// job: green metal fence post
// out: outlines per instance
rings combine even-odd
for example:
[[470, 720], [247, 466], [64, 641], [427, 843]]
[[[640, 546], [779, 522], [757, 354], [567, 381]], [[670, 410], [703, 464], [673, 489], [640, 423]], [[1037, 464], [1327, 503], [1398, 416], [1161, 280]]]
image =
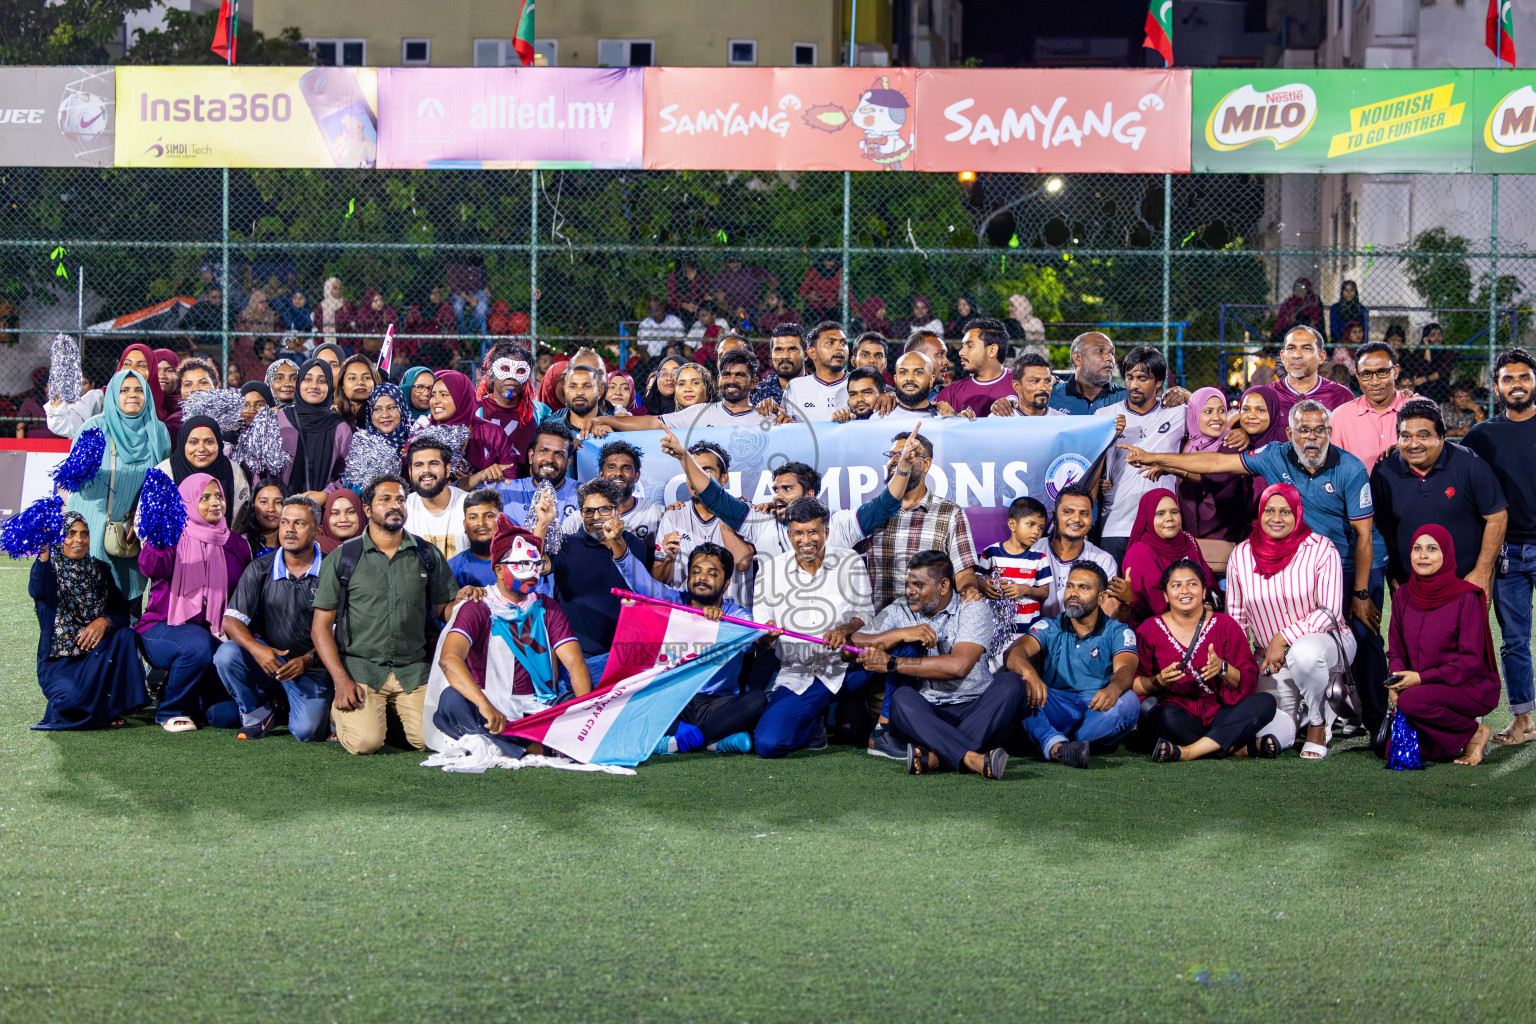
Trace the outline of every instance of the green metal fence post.
[[[1488, 323], [1488, 366], [1491, 371], [1497, 345], [1497, 302], [1499, 177], [1496, 173], [1491, 177], [1491, 218]], [[1494, 411], [1494, 392], [1490, 384], [1489, 393], [1489, 410], [1490, 416]]]
[[229, 187], [229, 168], [222, 168], [222, 203], [221, 286], [222, 290], [221, 313], [222, 320], [221, 335], [221, 346], [222, 354], [219, 370], [221, 378], [226, 373], [229, 362], [229, 323], [230, 294], [229, 286], [230, 256], [229, 245], [230, 235], [229, 220], [230, 210]]
[[1171, 173], [1165, 173], [1163, 213], [1164, 224], [1162, 278], [1162, 350], [1166, 360], [1169, 346], [1171, 297], [1170, 293], [1171, 281]]
[[851, 194], [851, 172], [843, 171], [842, 218], [842, 241], [840, 287], [841, 320], [846, 326], [850, 320], [850, 288], [849, 284], [850, 266], [850, 216]]
[[537, 360], [538, 311], [538, 170], [530, 170], [530, 316], [530, 352], [533, 358]]

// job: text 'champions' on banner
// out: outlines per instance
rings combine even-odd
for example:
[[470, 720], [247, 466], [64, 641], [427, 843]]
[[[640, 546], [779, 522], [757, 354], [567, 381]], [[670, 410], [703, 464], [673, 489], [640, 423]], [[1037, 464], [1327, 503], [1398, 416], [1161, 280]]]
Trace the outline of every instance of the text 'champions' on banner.
[[[909, 419], [896, 414], [882, 420], [844, 423], [787, 424], [767, 429], [744, 426], [694, 429], [678, 436], [689, 446], [703, 439], [722, 445], [732, 456], [727, 490], [755, 504], [771, 501], [773, 471], [787, 462], [805, 462], [823, 475], [822, 498], [832, 510], [855, 508], [874, 497], [887, 481], [885, 452], [894, 450], [893, 437], [921, 422], [921, 433], [932, 442], [935, 456], [926, 481], [932, 493], [964, 506], [978, 545], [999, 540], [1006, 534], [1006, 508], [1017, 497], [1032, 495], [1050, 507], [1063, 486], [1085, 480], [1114, 437], [1114, 419], [1103, 416], [1000, 417], [968, 420]], [[605, 440], [620, 438], [642, 450], [642, 467], [636, 494], [664, 504], [688, 498], [686, 482], [678, 462], [661, 450], [662, 431], [639, 431], [586, 440], [577, 454], [581, 480], [596, 478], [598, 454]]]
[[629, 169], [643, 166], [644, 69], [526, 68], [436, 69], [379, 69], [379, 168], [425, 168], [518, 169], [539, 167], [573, 169]]
[[373, 68], [299, 67], [123, 67], [118, 69], [118, 127], [115, 158], [118, 166], [375, 168], [378, 148], [378, 72]]

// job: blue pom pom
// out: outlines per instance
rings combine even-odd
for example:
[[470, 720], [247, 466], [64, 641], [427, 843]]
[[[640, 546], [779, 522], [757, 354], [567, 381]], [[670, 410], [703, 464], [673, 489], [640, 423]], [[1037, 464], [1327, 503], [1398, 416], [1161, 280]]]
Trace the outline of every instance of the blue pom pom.
[[1424, 768], [1418, 731], [1409, 723], [1402, 711], [1398, 709], [1394, 713], [1391, 729], [1386, 767], [1392, 770], [1412, 770]]
[[139, 500], [139, 515], [136, 531], [143, 541], [153, 547], [164, 549], [175, 548], [187, 521], [186, 508], [174, 483], [164, 472], [152, 467], [146, 474]]
[[53, 470], [52, 477], [59, 488], [72, 493], [80, 490], [94, 478], [101, 468], [106, 449], [106, 441], [101, 428], [90, 428], [78, 436], [67, 458]]
[[61, 541], [64, 535], [63, 500], [55, 495], [38, 500], [0, 526], [0, 547], [12, 558], [30, 557]]

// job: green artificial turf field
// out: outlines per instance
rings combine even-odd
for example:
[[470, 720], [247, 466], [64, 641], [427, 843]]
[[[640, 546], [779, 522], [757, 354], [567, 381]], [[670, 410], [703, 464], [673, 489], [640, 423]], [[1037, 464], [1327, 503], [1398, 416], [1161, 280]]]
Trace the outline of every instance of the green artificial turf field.
[[1357, 743], [1320, 763], [1235, 761], [1156, 766], [1143, 757], [1103, 757], [1087, 772], [1015, 759], [1002, 783], [952, 776], [907, 778], [898, 766], [845, 748], [773, 762], [703, 754], [650, 762], [633, 779], [538, 770], [465, 777], [419, 768], [419, 753], [350, 758], [333, 744], [297, 745], [285, 735], [245, 744], [216, 729], [172, 736], [140, 720], [120, 732], [30, 733], [43, 705], [33, 677], [36, 633], [22, 567], [0, 566], [0, 778], [0, 1021], [556, 1021], [1525, 1021], [1536, 993], [1536, 921], [1525, 905], [1536, 862], [1529, 797], [1536, 746], [1495, 750], [1483, 767], [1389, 773]]

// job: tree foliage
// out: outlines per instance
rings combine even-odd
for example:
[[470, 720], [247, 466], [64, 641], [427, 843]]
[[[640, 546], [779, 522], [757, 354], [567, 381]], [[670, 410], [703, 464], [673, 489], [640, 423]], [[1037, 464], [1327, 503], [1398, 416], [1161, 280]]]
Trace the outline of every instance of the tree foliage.
[[125, 15], [149, 10], [162, 1], [155, 0], [0, 0], [0, 65], [85, 65], [110, 63], [108, 45], [120, 41]]
[[[226, 60], [211, 50], [219, 15], [217, 10], [198, 14], [168, 7], [164, 12], [165, 27], [147, 32], [139, 30], [132, 45], [120, 63], [142, 65], [209, 65], [224, 64]], [[285, 28], [275, 37], [267, 36], [243, 21], [238, 28], [237, 58], [240, 65], [310, 65], [314, 58], [301, 43], [301, 29], [292, 26]]]

